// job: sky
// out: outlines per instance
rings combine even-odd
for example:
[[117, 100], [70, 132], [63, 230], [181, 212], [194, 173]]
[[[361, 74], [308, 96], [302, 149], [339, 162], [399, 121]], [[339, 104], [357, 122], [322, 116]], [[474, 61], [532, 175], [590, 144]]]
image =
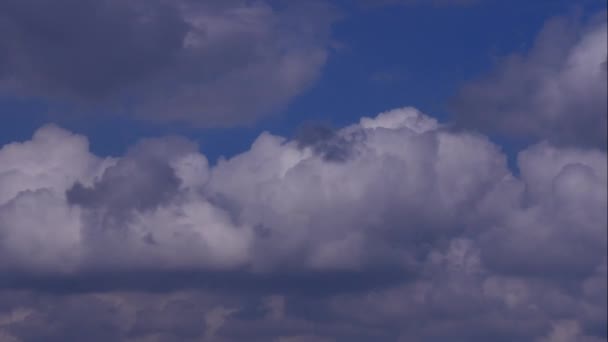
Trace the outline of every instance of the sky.
[[305, 0], [55, 0], [3, 0], [0, 11], [0, 342], [113, 341], [123, 342], [230, 341], [316, 342], [333, 341], [457, 341], [590, 342], [607, 341], [607, 76], [607, 3], [602, 0]]

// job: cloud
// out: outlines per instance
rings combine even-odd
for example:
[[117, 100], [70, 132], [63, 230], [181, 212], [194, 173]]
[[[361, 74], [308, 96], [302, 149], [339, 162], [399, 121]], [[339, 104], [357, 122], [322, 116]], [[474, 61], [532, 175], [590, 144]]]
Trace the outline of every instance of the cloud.
[[[473, 240], [453, 240], [449, 245], [433, 253], [426, 267], [426, 278], [384, 291], [371, 291], [363, 295], [351, 294], [335, 297], [331, 302], [331, 306], [344, 320], [356, 325], [381, 329], [398, 337], [393, 340], [406, 341], [444, 341], [448, 340], [469, 341], [532, 341], [549, 340], [562, 333], [560, 327], [565, 322], [570, 325], [567, 334], [576, 340], [605, 341], [606, 304], [585, 293], [577, 292], [581, 283], [577, 281], [573, 283], [553, 281], [541, 276], [511, 276], [498, 274], [484, 267], [482, 257]], [[598, 272], [585, 280], [599, 279], [605, 275], [605, 262]]]
[[590, 274], [605, 259], [607, 219], [602, 209], [607, 207], [606, 154], [598, 151], [589, 151], [574, 149], [557, 149], [546, 144], [539, 144], [519, 154], [519, 164], [525, 185], [517, 192], [496, 194], [502, 197], [501, 201], [512, 201], [509, 197], [519, 198], [520, 206], [507, 215], [503, 223], [491, 229], [483, 237], [482, 251], [488, 262], [493, 266], [508, 272], [565, 277], [574, 277], [577, 273]]
[[[249, 151], [211, 167], [193, 144], [177, 137], [143, 141], [121, 158], [100, 158], [87, 152], [86, 139], [52, 126], [41, 128], [30, 141], [5, 146], [0, 154], [4, 164], [1, 211], [6, 260], [15, 260], [3, 266], [8, 269], [38, 273], [138, 270], [161, 269], [176, 271], [190, 269], [226, 271], [244, 267], [255, 273], [278, 270], [327, 271], [360, 271], [378, 266], [398, 270], [415, 269], [419, 241], [431, 243], [440, 236], [455, 234], [454, 226], [466, 218], [459, 210], [482, 197], [492, 183], [508, 174], [504, 158], [495, 147], [483, 137], [443, 132], [434, 120], [409, 107], [381, 114], [375, 118], [363, 118], [360, 123], [335, 132], [333, 139], [349, 151], [340, 159], [327, 158], [332, 143], [308, 145], [264, 133], [253, 144]], [[436, 203], [437, 214], [431, 215], [425, 204], [428, 200]], [[39, 159], [48, 161], [33, 168], [30, 163]], [[56, 244], [41, 244], [49, 235]], [[61, 230], [51, 232], [47, 228], [49, 224]], [[331, 191], [339, 185], [348, 191]], [[392, 245], [398, 241], [410, 247]], [[50, 148], [55, 155], [45, 155]]]
[[0, 55], [0, 89], [3, 93], [67, 103], [88, 109], [74, 112], [98, 116], [101, 108], [136, 116], [140, 119], [183, 122], [200, 126], [223, 126], [250, 122], [283, 106], [314, 83], [328, 56], [329, 27], [335, 17], [333, 9], [321, 2], [291, 3], [281, 6], [264, 1], [174, 1], [64, 0], [52, 2], [33, 0], [22, 1], [10, 0], [0, 3], [0, 40]]
[[560, 146], [576, 146], [606, 148], [607, 102], [606, 60], [607, 56], [607, 27], [605, 13], [600, 13], [584, 21], [577, 17], [559, 17], [548, 21], [537, 37], [531, 49], [523, 54], [516, 53], [506, 57], [489, 73], [464, 85], [454, 100], [453, 107], [457, 113], [456, 120], [462, 125], [504, 135], [535, 140], [547, 139]]
[[579, 292], [542, 279], [502, 276], [487, 272], [481, 265], [478, 252], [471, 240], [457, 239], [448, 245], [433, 252], [425, 266], [425, 277], [390, 288], [351, 293], [341, 293], [322, 298], [284, 294], [262, 295], [244, 291], [227, 295], [210, 291], [182, 291], [155, 293], [137, 292], [87, 293], [58, 296], [20, 291], [0, 292], [0, 332], [24, 341], [82, 339], [89, 335], [99, 339], [110, 338], [116, 341], [273, 341], [288, 340], [368, 341], [372, 340], [403, 341], [440, 341], [451, 340], [474, 341], [552, 341], [559, 337], [587, 341], [605, 341], [606, 304], [605, 269], [584, 280], [584, 290]]
[[542, 142], [523, 150], [518, 157], [518, 176], [509, 171], [504, 153], [483, 135], [451, 130], [414, 108], [406, 107], [359, 119], [357, 123], [335, 130], [314, 127], [291, 140], [268, 133], [261, 134], [247, 151], [211, 166], [195, 144], [177, 136], [143, 140], [119, 157], [98, 157], [89, 152], [86, 138], [52, 125], [40, 128], [29, 141], [5, 145], [0, 153], [0, 337], [24, 341], [81, 339], [89, 335], [117, 341], [273, 340], [510, 341], [606, 340], [606, 301], [607, 152]]
[[[459, 124], [468, 124], [484, 115], [498, 122], [467, 126], [509, 133], [517, 131], [536, 141], [517, 155], [517, 174], [508, 168], [505, 154], [483, 134], [453, 129], [411, 107], [391, 110], [338, 129], [317, 125], [303, 128], [293, 140], [263, 132], [247, 151], [211, 166], [196, 144], [178, 136], [144, 139], [116, 158], [91, 154], [86, 138], [50, 124], [37, 130], [29, 141], [7, 144], [0, 149], [0, 341], [71, 341], [167, 342], [178, 341], [521, 341], [526, 342], [607, 341], [607, 178], [606, 132], [591, 120], [605, 120], [605, 20], [596, 18], [583, 23], [561, 19], [548, 23], [529, 54], [507, 58], [488, 79], [474, 81], [461, 91]], [[329, 18], [325, 7], [270, 6], [264, 2], [58, 1], [53, 7], [41, 1], [8, 1], [0, 5], [0, 39], [0, 75], [5, 89], [33, 96], [96, 101], [116, 105], [125, 96], [136, 101], [135, 115], [150, 119], [187, 121], [203, 126], [249, 121], [303, 91], [325, 59]], [[319, 20], [319, 28], [305, 30], [311, 16]], [[38, 54], [47, 42], [58, 48]]]

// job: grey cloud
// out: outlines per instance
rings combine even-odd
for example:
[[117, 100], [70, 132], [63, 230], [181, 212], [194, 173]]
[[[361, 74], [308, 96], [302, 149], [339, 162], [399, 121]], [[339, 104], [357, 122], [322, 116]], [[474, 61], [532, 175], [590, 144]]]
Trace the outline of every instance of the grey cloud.
[[343, 162], [350, 158], [355, 152], [353, 148], [355, 142], [364, 140], [366, 135], [362, 132], [356, 132], [352, 134], [344, 136], [336, 133], [334, 129], [325, 124], [317, 123], [310, 123], [301, 126], [296, 133], [294, 139], [298, 144], [302, 148], [310, 147], [316, 153], [328, 161]]
[[[69, 203], [88, 207], [113, 206], [118, 210], [128, 210], [132, 206], [137, 210], [151, 209], [166, 201], [175, 193], [180, 183], [169, 165], [146, 162], [121, 161], [116, 165], [109, 168], [105, 171], [102, 179], [91, 188], [84, 187], [80, 184], [76, 184], [67, 191], [67, 198]], [[133, 174], [137, 174], [136, 179], [132, 178]]]
[[82, 340], [93, 341], [147, 341], [177, 341], [200, 341], [207, 328], [204, 321], [205, 314], [221, 304], [218, 300], [199, 293], [182, 292], [167, 296], [161, 296], [150, 294], [132, 294], [126, 293], [61, 296], [46, 296], [38, 297], [29, 293], [15, 292], [12, 296], [17, 297], [22, 308], [2, 310], [2, 316], [6, 317], [12, 312], [12, 322], [4, 326], [0, 323], [0, 331], [5, 331], [7, 336], [15, 336], [20, 341], [78, 341]]
[[0, 89], [5, 93], [45, 99], [75, 107], [74, 112], [97, 116], [100, 112], [118, 112], [149, 120], [186, 122], [200, 126], [222, 126], [250, 122], [281, 107], [303, 91], [315, 80], [326, 59], [329, 40], [329, 27], [335, 16], [332, 9], [320, 2], [290, 3], [285, 6], [277, 6], [269, 2], [229, 1], [172, 1], [64, 0], [52, 2], [36, 0], [17, 1], [9, 0], [0, 5], [0, 58]]
[[118, 211], [135, 209], [141, 211], [154, 208], [169, 201], [177, 194], [181, 182], [167, 159], [167, 155], [174, 159], [197, 151], [197, 147], [187, 140], [175, 137], [154, 140], [150, 139], [141, 142], [129, 150], [126, 156], [122, 158], [115, 164], [105, 169], [99, 180], [91, 187], [86, 187], [78, 182], [66, 192], [68, 203], [92, 208], [105, 207]]
[[577, 17], [555, 18], [547, 22], [529, 51], [524, 54], [513, 54], [506, 57], [490, 73], [464, 85], [453, 102], [457, 122], [465, 126], [513, 137], [537, 140], [547, 139], [558, 145], [606, 148], [607, 92], [606, 69], [602, 66], [606, 60], [607, 53], [606, 43], [607, 37], [605, 13], [599, 13], [584, 22]]
[[17, 291], [0, 293], [0, 331], [28, 342], [51, 339], [84, 338], [87, 334], [110, 337], [117, 341], [135, 341], [148, 339], [152, 341], [275, 341], [288, 340], [373, 341], [521, 341], [525, 342], [552, 341], [605, 341], [606, 303], [597, 300], [605, 295], [605, 269], [585, 279], [583, 291], [565, 289], [555, 282], [524, 277], [505, 277], [486, 272], [480, 262], [479, 255], [471, 241], [457, 240], [444, 248], [439, 248], [430, 255], [425, 266], [425, 277], [393, 287], [349, 293], [336, 293], [329, 297], [313, 297], [278, 291], [271, 295], [242, 291], [228, 294], [220, 291], [185, 290], [159, 293], [125, 292], [71, 294], [63, 296]]
[[[333, 302], [333, 308], [357, 324], [392, 329], [401, 335], [399, 341], [514, 341], [539, 341], [550, 335], [557, 325], [567, 324], [577, 326], [569, 340], [588, 338], [600, 341], [606, 339], [605, 330], [594, 328], [606, 322], [604, 302], [595, 302], [590, 295], [579, 293], [581, 283], [576, 282], [575, 290], [567, 288], [566, 283], [538, 277], [502, 276], [488, 270], [484, 266], [474, 242], [466, 240], [454, 240], [449, 246], [437, 249], [430, 257], [425, 272], [427, 276], [403, 286], [363, 296], [350, 294], [336, 297]], [[601, 277], [601, 272], [584, 279], [590, 280]]]
[[164, 6], [158, 1], [149, 2], [145, 10], [131, 3], [116, 1], [74, 1], [70, 0], [51, 2], [30, 0], [22, 1], [10, 0], [2, 3], [2, 21], [10, 53], [7, 58], [13, 71], [9, 77], [24, 83], [26, 87], [40, 87], [39, 91], [56, 91], [63, 95], [75, 95], [91, 98], [103, 97], [119, 88], [152, 75], [175, 61], [189, 27], [174, 6]]

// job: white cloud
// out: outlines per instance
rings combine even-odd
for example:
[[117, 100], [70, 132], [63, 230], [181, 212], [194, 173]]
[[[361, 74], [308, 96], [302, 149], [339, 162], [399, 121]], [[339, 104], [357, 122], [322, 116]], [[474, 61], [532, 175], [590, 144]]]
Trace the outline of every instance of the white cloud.
[[[5, 269], [53, 272], [104, 270], [177, 270], [181, 269], [228, 270], [246, 266], [250, 271], [297, 270], [343, 270], [360, 271], [381, 267], [415, 270], [436, 242], [466, 234], [478, 235], [484, 261], [503, 271], [546, 270], [556, 267], [574, 272], [594, 269], [606, 244], [606, 216], [601, 209], [606, 205], [606, 157], [604, 152], [556, 148], [544, 143], [520, 153], [521, 178], [511, 175], [501, 150], [480, 135], [445, 131], [432, 119], [410, 107], [387, 112], [337, 131], [325, 146], [339, 140], [346, 157], [339, 161], [325, 159], [320, 150], [264, 132], [253, 144], [250, 150], [210, 168], [196, 146], [177, 137], [142, 141], [121, 158], [103, 160], [87, 151], [86, 139], [52, 126], [41, 128], [29, 142], [9, 144], [0, 151], [3, 169], [0, 216]], [[568, 250], [580, 251], [572, 258]], [[536, 246], [542, 246], [540, 257]]]
[[[598, 338], [597, 327], [605, 323], [607, 194], [606, 153], [599, 150], [556, 147], [546, 141], [525, 149], [518, 157], [519, 176], [509, 171], [502, 151], [482, 135], [447, 130], [414, 108], [401, 108], [367, 119], [305, 144], [263, 132], [246, 152], [211, 167], [194, 143], [175, 137], [143, 140], [119, 158], [100, 158], [88, 152], [86, 139], [52, 126], [41, 128], [30, 141], [10, 144], [1, 149], [0, 261], [2, 287], [71, 292], [70, 288], [132, 290], [196, 287], [236, 291], [196, 314], [190, 322], [158, 324], [165, 305], [155, 309], [121, 295], [114, 300], [79, 298], [102, 311], [110, 303], [126, 322], [103, 318], [112, 326], [106, 338], [168, 341], [210, 336], [220, 341], [242, 338], [255, 328], [265, 338], [325, 338], [363, 336], [370, 339], [439, 340], [452, 336], [467, 340], [502, 338], [526, 341], [558, 341], [565, 338]], [[21, 336], [17, 328], [48, 320], [49, 310], [32, 304], [35, 315], [22, 322], [8, 324], [2, 332], [8, 336]], [[191, 309], [186, 303], [192, 294], [167, 309], [181, 317]], [[311, 304], [303, 303], [289, 291], [323, 294]], [[335, 320], [323, 325], [310, 321], [307, 309]], [[243, 289], [253, 297], [242, 302]], [[327, 158], [328, 152], [339, 153], [340, 158]], [[151, 317], [132, 315], [142, 310]], [[66, 312], [79, 313], [79, 305]], [[206, 316], [211, 329], [204, 329]], [[239, 308], [232, 312], [217, 308]]]

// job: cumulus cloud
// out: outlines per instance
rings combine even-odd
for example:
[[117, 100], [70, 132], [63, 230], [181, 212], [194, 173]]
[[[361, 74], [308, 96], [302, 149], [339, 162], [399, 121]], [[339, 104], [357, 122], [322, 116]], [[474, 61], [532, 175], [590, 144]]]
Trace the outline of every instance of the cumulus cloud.
[[[193, 144], [177, 137], [143, 141], [121, 158], [100, 158], [89, 153], [85, 138], [52, 126], [41, 128], [29, 142], [6, 145], [0, 155], [4, 159], [2, 217], [6, 259], [5, 267], [36, 271], [72, 271], [161, 268], [228, 269], [244, 266], [255, 272], [282, 269], [359, 271], [379, 264], [405, 270], [416, 266], [419, 253], [425, 253], [416, 243], [430, 243], [442, 236], [456, 235], [468, 218], [461, 210], [481, 198], [492, 184], [508, 174], [504, 158], [496, 147], [481, 136], [444, 132], [434, 120], [410, 107], [381, 114], [340, 130], [328, 140], [338, 140], [349, 150], [343, 160], [327, 159], [324, 151], [333, 144], [306, 146], [265, 132], [254, 142], [250, 150], [229, 160], [222, 160], [212, 169]], [[49, 163], [32, 167], [27, 163], [40, 159]], [[56, 244], [40, 244], [50, 233]], [[435, 208], [427, 208], [426, 202], [435, 202]], [[50, 232], [48, 222], [59, 230]], [[55, 155], [45, 155], [50, 148]], [[34, 249], [38, 258], [29, 255]]]
[[588, 151], [573, 149], [557, 149], [546, 144], [540, 144], [520, 153], [519, 163], [525, 186], [517, 192], [499, 194], [504, 202], [510, 196], [518, 196], [519, 204], [502, 223], [488, 231], [483, 238], [484, 243], [490, 244], [483, 249], [488, 262], [501, 269], [512, 272], [525, 272], [538, 275], [545, 272], [554, 276], [570, 277], [577, 273], [590, 274], [605, 259], [607, 225], [605, 209], [608, 205], [606, 197], [606, 188], [608, 184], [606, 180], [606, 154], [598, 151]]
[[367, 341], [371, 340], [406, 341], [520, 341], [605, 340], [606, 304], [607, 156], [603, 150], [556, 146], [548, 141], [536, 144], [519, 153], [517, 176], [508, 167], [502, 150], [480, 134], [452, 130], [415, 109], [407, 107], [381, 113], [340, 129], [314, 131], [292, 140], [267, 133], [260, 134], [249, 150], [211, 166], [195, 144], [177, 136], [143, 140], [119, 157], [98, 157], [89, 152], [86, 138], [52, 125], [40, 128], [29, 141], [9, 144], [0, 149], [0, 322], [0, 337], [26, 341], [79, 339], [100, 329], [100, 338], [119, 341], [257, 340], [264, 341]]
[[[517, 155], [517, 172], [509, 168], [501, 148], [479, 133], [453, 129], [411, 107], [390, 110], [339, 129], [308, 126], [291, 139], [263, 132], [247, 151], [211, 165], [195, 143], [180, 137], [145, 138], [117, 157], [97, 156], [90, 152], [87, 138], [53, 125], [42, 126], [29, 140], [0, 147], [0, 341], [216, 341], [521, 341], [525, 342], [606, 341], [608, 161], [606, 153], [606, 21], [603, 15], [586, 20], [558, 18], [548, 23], [528, 54], [509, 56], [491, 75], [464, 86], [456, 103], [461, 124], [536, 140]], [[149, 119], [186, 121], [200, 125], [222, 125], [251, 120], [288, 101], [310, 84], [326, 59], [330, 15], [325, 5], [236, 1], [55, 1], [8, 1], [0, 3], [0, 83], [4, 90], [26, 95], [119, 105], [125, 99], [135, 104], [135, 114]], [[469, 4], [445, 0], [434, 4]], [[392, 1], [410, 5], [417, 1]]]
[[464, 85], [455, 99], [453, 107], [457, 113], [456, 119], [463, 125], [494, 133], [536, 140], [547, 139], [558, 145], [607, 148], [607, 87], [606, 60], [608, 55], [606, 13], [600, 13], [585, 20], [578, 17], [558, 17], [547, 22], [537, 37], [531, 49], [523, 54], [516, 53], [506, 57], [488, 74]]
[[99, 106], [103, 105], [112, 110], [132, 114], [139, 118], [166, 121], [178, 121], [203, 126], [223, 126], [252, 121], [283, 106], [307, 88], [317, 77], [328, 56], [329, 27], [335, 17], [333, 9], [321, 2], [297, 2], [278, 5], [267, 1], [176, 1], [64, 0], [51, 2], [35, 0], [8, 0], [0, 3], [0, 90], [4, 93], [71, 103], [78, 106], [94, 104], [96, 109], [80, 111], [92, 115], [100, 112]]

